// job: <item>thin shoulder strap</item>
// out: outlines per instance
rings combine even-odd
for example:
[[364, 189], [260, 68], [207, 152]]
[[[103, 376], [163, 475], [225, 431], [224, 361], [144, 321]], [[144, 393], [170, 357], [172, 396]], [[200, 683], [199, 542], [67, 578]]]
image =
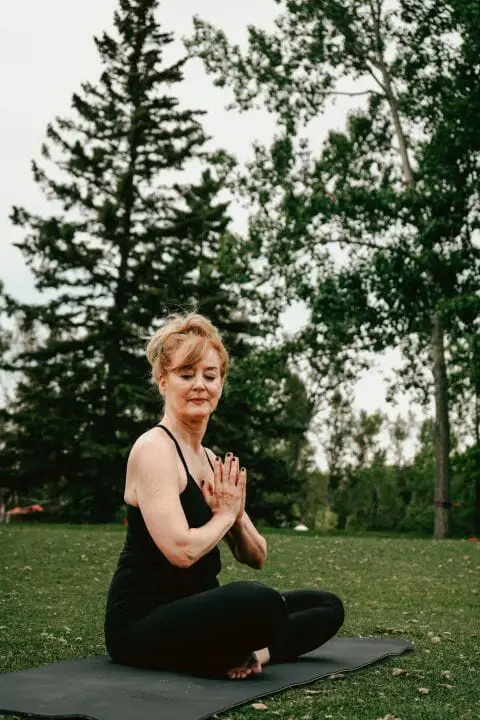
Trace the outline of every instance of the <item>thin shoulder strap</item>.
[[184, 466], [187, 476], [187, 478], [190, 474], [189, 470], [184, 457], [182, 451], [178, 442], [170, 430], [160, 423], [158, 423], [157, 426], [163, 429], [171, 438], [175, 444], [177, 450], [181, 460]]
[[212, 470], [213, 472], [214, 470], [214, 468], [211, 461], [208, 453], [206, 449], [204, 448], [205, 453], [210, 466]]

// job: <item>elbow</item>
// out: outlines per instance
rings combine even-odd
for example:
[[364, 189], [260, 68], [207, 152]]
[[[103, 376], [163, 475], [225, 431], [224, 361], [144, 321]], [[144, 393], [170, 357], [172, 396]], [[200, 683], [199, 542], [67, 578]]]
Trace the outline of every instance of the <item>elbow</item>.
[[188, 569], [195, 563], [198, 558], [194, 556], [187, 544], [179, 543], [168, 552], [163, 551], [165, 556], [170, 563], [176, 567], [182, 569]]
[[194, 565], [194, 564], [198, 559], [191, 551], [187, 546], [182, 548], [178, 548], [176, 553], [171, 561], [176, 567], [183, 569], [187, 569]]
[[266, 552], [260, 556], [252, 557], [248, 563], [248, 564], [252, 569], [259, 570], [263, 568], [266, 562], [267, 558], [267, 554]]
[[171, 563], [176, 567], [183, 569], [188, 569], [194, 564], [194, 560], [185, 553], [177, 553], [168, 558]]
[[264, 563], [263, 561], [255, 560], [250, 563], [249, 564], [252, 569], [259, 570], [263, 568]]
[[255, 569], [259, 569], [258, 570], [263, 568], [265, 564], [267, 559], [267, 555], [265, 554], [263, 557], [257, 560], [257, 564], [255, 565]]
[[262, 551], [256, 558], [257, 562], [255, 569], [262, 569], [266, 562], [268, 557], [267, 546], [266, 540], [262, 539], [264, 540], [263, 544]]

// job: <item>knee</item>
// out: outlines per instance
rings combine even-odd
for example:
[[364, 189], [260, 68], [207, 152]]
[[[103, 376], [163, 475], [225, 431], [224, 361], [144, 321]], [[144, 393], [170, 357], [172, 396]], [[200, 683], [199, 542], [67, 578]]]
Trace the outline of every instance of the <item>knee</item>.
[[255, 611], [258, 617], [262, 619], [262, 622], [269, 634], [269, 638], [278, 636], [284, 629], [288, 622], [289, 614], [288, 608], [285, 599], [281, 593], [273, 588], [268, 586], [260, 584], [256, 591], [255, 604]]
[[285, 599], [281, 593], [275, 589], [266, 585], [262, 585], [258, 593], [258, 601], [264, 609], [266, 613], [270, 612], [277, 616], [288, 618], [288, 608]]
[[261, 615], [265, 620], [269, 621], [273, 624], [282, 626], [288, 620], [288, 611], [285, 599], [282, 594], [273, 588], [256, 581], [239, 581], [232, 584], [239, 593], [244, 608], [249, 610], [257, 616]]

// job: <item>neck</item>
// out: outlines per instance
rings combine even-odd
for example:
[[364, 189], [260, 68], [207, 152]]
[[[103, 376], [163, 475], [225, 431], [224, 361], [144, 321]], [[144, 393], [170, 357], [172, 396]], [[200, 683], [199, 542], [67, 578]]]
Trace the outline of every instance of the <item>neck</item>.
[[209, 417], [203, 418], [196, 422], [186, 421], [173, 415], [166, 410], [161, 420], [161, 424], [169, 429], [181, 444], [191, 447], [194, 452], [200, 452], [202, 445], [202, 441], [205, 434]]

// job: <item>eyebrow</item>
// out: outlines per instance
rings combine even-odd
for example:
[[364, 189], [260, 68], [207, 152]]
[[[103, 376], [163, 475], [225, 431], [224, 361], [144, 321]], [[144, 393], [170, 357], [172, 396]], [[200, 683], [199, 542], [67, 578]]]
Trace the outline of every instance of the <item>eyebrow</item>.
[[[219, 371], [219, 367], [217, 366], [210, 366], [203, 369], [206, 371], [210, 371], [212, 370]], [[179, 370], [192, 370], [193, 368], [193, 366], [189, 365], [185, 365], [187, 366], [180, 367]]]

